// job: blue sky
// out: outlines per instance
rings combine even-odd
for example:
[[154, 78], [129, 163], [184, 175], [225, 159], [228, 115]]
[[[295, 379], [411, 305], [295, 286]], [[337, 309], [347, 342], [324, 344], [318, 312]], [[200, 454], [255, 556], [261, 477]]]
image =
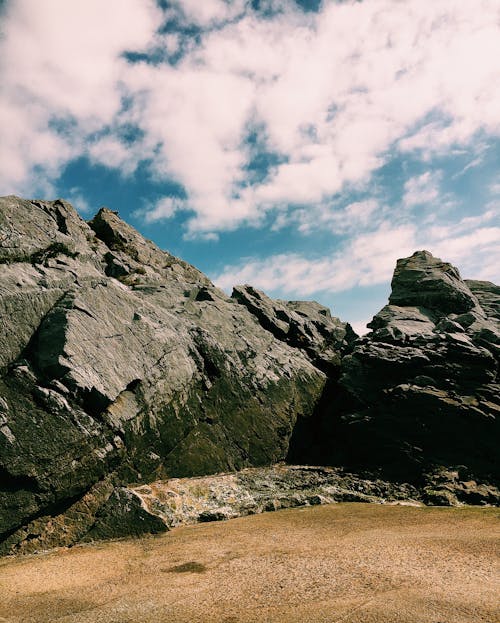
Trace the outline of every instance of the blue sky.
[[464, 276], [500, 281], [500, 5], [497, 0], [423, 2], [419, 0], [310, 1], [280, 0], [181, 0], [156, 2], [152, 0], [8, 0], [0, 4], [1, 138], [0, 194], [69, 199], [87, 219], [102, 205], [118, 210], [120, 215], [161, 247], [193, 263], [229, 292], [233, 284], [248, 282], [279, 298], [315, 298], [360, 330], [386, 301], [395, 260], [423, 247], [458, 266]]

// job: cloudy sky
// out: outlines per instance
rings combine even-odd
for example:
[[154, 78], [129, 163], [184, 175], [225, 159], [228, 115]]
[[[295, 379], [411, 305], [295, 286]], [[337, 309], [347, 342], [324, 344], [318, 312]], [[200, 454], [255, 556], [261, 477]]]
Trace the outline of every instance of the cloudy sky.
[[198, 266], [229, 292], [233, 284], [247, 282], [281, 298], [313, 298], [333, 308], [333, 312], [360, 328], [385, 303], [395, 260], [423, 248], [458, 265], [463, 276], [500, 281], [500, 0], [157, 0], [0, 0], [0, 194], [69, 199], [87, 219], [102, 205], [109, 206], [156, 243]]

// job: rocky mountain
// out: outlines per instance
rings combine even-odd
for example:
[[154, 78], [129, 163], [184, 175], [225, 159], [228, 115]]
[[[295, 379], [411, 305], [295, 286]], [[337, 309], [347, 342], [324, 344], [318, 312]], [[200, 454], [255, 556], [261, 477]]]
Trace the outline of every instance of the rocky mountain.
[[30, 540], [40, 547], [74, 543], [86, 538], [116, 534], [102, 518], [120, 515], [121, 534], [156, 529], [158, 522], [131, 489], [153, 481], [234, 471], [283, 461], [342, 466], [367, 478], [410, 484], [432, 503], [498, 502], [496, 453], [499, 403], [498, 380], [500, 288], [486, 282], [462, 281], [455, 268], [422, 251], [397, 263], [389, 304], [373, 318], [370, 335], [358, 339], [349, 325], [331, 316], [329, 310], [316, 303], [275, 301], [248, 285], [236, 287], [230, 298], [195, 268], [153, 245], [111, 211], [104, 208], [87, 224], [66, 201], [30, 201], [11, 196], [0, 199], [0, 543], [0, 552], [27, 551]]

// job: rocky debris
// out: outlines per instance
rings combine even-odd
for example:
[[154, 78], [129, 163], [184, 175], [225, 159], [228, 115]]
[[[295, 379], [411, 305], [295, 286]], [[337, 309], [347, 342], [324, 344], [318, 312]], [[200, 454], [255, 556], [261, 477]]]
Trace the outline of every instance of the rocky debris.
[[342, 356], [351, 349], [353, 344], [357, 337], [351, 326], [332, 316], [329, 309], [314, 301], [284, 301], [271, 299], [264, 293], [248, 285], [234, 287], [232, 297], [239, 303], [247, 308], [257, 319], [262, 327], [273, 334], [276, 338], [296, 348], [303, 350], [314, 364], [328, 374], [334, 374], [340, 364]]
[[[399, 260], [394, 274], [389, 304], [378, 313], [370, 324], [372, 332], [358, 341], [352, 352], [343, 358], [339, 383], [339, 396], [331, 418], [324, 418], [319, 433], [330, 445], [329, 461], [349, 468], [378, 470], [384, 477], [420, 483], [447, 468], [461, 475], [444, 487], [457, 499], [499, 503], [498, 489], [481, 489], [482, 484], [499, 485], [498, 454], [500, 399], [498, 380], [499, 350], [498, 316], [500, 299], [497, 286], [483, 282], [464, 282], [456, 269], [422, 250], [407, 259]], [[464, 482], [474, 482], [474, 493], [468, 494]]]
[[183, 525], [227, 519], [281, 509], [339, 502], [361, 502], [387, 504], [398, 503], [421, 505], [422, 492], [410, 485], [363, 479], [338, 469], [323, 467], [293, 466], [280, 464], [263, 468], [247, 468], [238, 472], [191, 478], [161, 480], [142, 485], [125, 487], [113, 487], [108, 480], [97, 484], [79, 501], [57, 516], [39, 518], [5, 541], [0, 547], [0, 553], [33, 553], [59, 546], [71, 546], [75, 543], [161, 532]]
[[414, 487], [405, 484], [397, 485], [379, 480], [369, 481], [335, 468], [278, 464], [264, 468], [248, 468], [236, 473], [212, 476], [154, 482], [130, 489], [142, 500], [142, 506], [151, 514], [160, 517], [168, 528], [199, 522], [214, 521], [293, 507], [351, 501], [375, 503], [388, 503], [411, 500], [418, 505], [420, 494]]
[[473, 479], [465, 466], [459, 466], [455, 469], [437, 468], [434, 472], [426, 475], [422, 493], [422, 498], [427, 505], [448, 506], [458, 506], [462, 504], [472, 505], [481, 504], [498, 505], [500, 501], [500, 492], [497, 486], [477, 482]]
[[278, 340], [262, 328], [251, 313], [212, 285], [205, 275], [146, 240], [111, 211], [102, 209], [90, 223], [84, 222], [67, 202], [26, 201], [13, 196], [0, 199], [0, 323], [0, 541], [29, 538], [29, 532], [38, 519], [57, 516], [81, 502], [98, 483], [112, 476], [114, 485], [152, 480], [162, 476], [188, 476], [274, 463], [285, 458], [296, 417], [312, 415], [327, 378], [303, 353]]

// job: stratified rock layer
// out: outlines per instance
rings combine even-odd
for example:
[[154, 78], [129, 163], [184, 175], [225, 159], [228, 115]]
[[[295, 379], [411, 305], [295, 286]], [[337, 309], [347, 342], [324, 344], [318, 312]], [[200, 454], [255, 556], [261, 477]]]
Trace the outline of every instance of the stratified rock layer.
[[159, 476], [187, 476], [239, 469], [247, 466], [269, 464], [285, 458], [296, 417], [311, 415], [324, 387], [326, 375], [311, 364], [306, 355], [280, 341], [262, 327], [248, 310], [213, 286], [202, 273], [144, 239], [114, 213], [103, 208], [87, 225], [67, 202], [26, 201], [9, 196], [0, 200], [0, 373], [0, 536], [4, 540], [40, 517], [57, 516], [72, 508], [101, 482], [125, 483], [147, 481]]

